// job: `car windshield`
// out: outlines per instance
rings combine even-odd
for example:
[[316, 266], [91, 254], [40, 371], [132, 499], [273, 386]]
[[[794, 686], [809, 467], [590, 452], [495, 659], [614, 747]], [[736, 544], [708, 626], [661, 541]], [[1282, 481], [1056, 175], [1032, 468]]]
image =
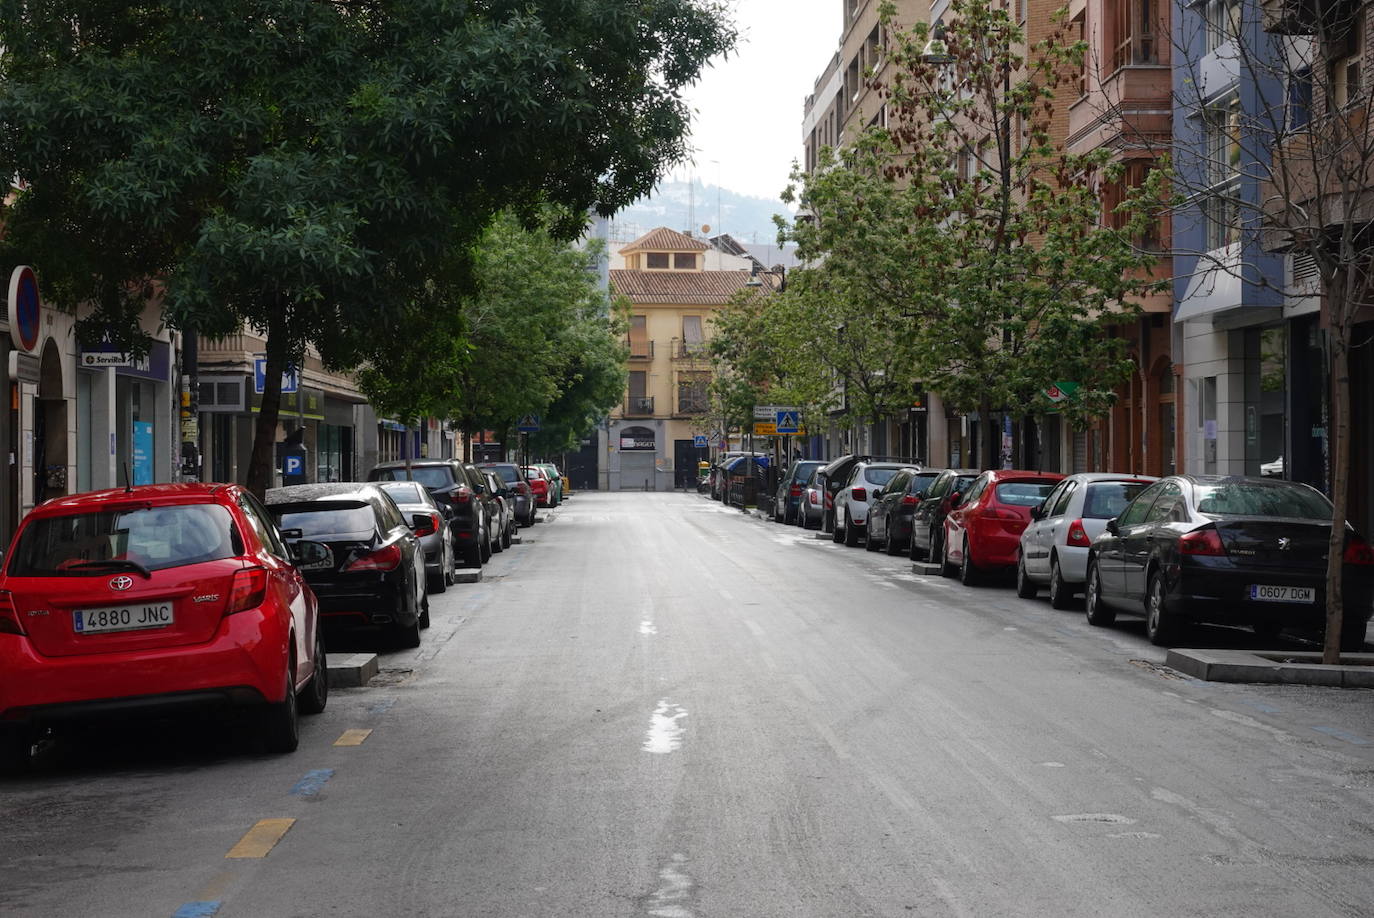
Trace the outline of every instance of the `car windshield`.
[[810, 481], [816, 470], [820, 467], [820, 463], [800, 463], [795, 469], [792, 477], [793, 481], [802, 482]]
[[378, 486], [394, 499], [397, 504], [425, 504], [425, 494], [419, 484], [414, 482], [384, 482]]
[[1331, 519], [1331, 504], [1323, 495], [1309, 488], [1284, 482], [1235, 481], [1216, 484], [1199, 484], [1195, 491], [1198, 512], [1215, 516], [1232, 515], [1300, 519]]
[[150, 571], [233, 557], [243, 552], [243, 541], [227, 508], [213, 503], [122, 509], [35, 519], [25, 528], [8, 565], [8, 575], [20, 577], [84, 576], [110, 573], [121, 562], [129, 562]]
[[439, 489], [447, 487], [451, 484], [449, 470], [442, 466], [417, 466], [411, 468], [409, 476], [404, 468], [397, 468], [377, 469], [374, 473], [376, 480], [383, 481], [404, 481], [411, 480], [419, 483], [429, 489]]
[[999, 483], [996, 487], [995, 492], [996, 500], [1003, 504], [1024, 507], [1033, 507], [1040, 503], [1054, 487], [1057, 482], [1041, 482], [1018, 481]]
[[282, 530], [300, 529], [306, 539], [352, 538], [363, 537], [373, 532], [375, 519], [371, 504], [357, 501], [342, 502], [320, 502], [291, 506], [273, 506], [269, 508]]
[[1091, 519], [1111, 519], [1119, 516], [1128, 504], [1143, 490], [1148, 486], [1149, 482], [1098, 482], [1087, 485], [1081, 517]]
[[914, 496], [920, 496], [925, 494], [934, 482], [937, 476], [934, 472], [930, 474], [920, 474], [913, 476], [908, 485], [907, 493]]
[[869, 467], [864, 470], [864, 477], [869, 483], [880, 486], [884, 485], [896, 475], [900, 468], [889, 468]]

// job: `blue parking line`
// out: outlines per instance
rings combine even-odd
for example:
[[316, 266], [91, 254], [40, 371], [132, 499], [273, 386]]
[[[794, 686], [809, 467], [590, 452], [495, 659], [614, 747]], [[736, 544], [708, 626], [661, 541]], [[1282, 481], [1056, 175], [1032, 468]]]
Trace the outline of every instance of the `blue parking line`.
[[368, 710], [370, 714], [378, 715], [387, 713], [396, 703], [397, 698], [389, 698], [378, 703], [378, 704], [371, 706]]
[[1337, 728], [1324, 726], [1314, 726], [1312, 729], [1319, 732], [1358, 746], [1370, 745], [1371, 741], [1367, 739]]
[[1240, 703], [1253, 708], [1263, 713], [1271, 714], [1278, 713], [1280, 709], [1266, 703], [1259, 701], [1241, 699]]
[[222, 905], [222, 901], [198, 901], [185, 903], [173, 913], [172, 918], [211, 918], [216, 914]]
[[290, 791], [291, 795], [306, 796], [315, 796], [320, 792], [325, 784], [334, 773], [334, 769], [319, 769], [307, 773]]

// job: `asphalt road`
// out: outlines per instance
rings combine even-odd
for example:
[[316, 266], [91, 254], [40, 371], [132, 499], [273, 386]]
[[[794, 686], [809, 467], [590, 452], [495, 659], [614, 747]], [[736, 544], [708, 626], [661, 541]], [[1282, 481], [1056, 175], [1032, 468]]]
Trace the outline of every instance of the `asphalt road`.
[[[382, 675], [366, 688], [334, 691], [326, 713], [306, 720], [298, 753], [263, 755], [243, 729], [220, 721], [93, 733], [54, 744], [33, 776], [0, 782], [0, 916], [253, 916], [425, 916], [721, 918], [895, 916], [1305, 916], [1374, 916], [1374, 691], [1208, 684], [1171, 673], [1135, 623], [1104, 630], [999, 586], [974, 589], [911, 574], [909, 561], [847, 548], [729, 510], [696, 495], [581, 492], [488, 566], [484, 580], [431, 597], [434, 624], [420, 649], [384, 654]], [[1213, 632], [1199, 641], [1243, 641], [1235, 632]]]

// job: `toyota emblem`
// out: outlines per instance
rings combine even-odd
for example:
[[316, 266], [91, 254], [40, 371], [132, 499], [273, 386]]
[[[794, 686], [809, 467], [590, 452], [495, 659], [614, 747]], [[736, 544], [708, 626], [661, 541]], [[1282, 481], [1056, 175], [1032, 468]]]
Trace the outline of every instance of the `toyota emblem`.
[[120, 591], [128, 590], [132, 586], [134, 582], [132, 578], [128, 576], [121, 575], [111, 579], [109, 585], [113, 590]]

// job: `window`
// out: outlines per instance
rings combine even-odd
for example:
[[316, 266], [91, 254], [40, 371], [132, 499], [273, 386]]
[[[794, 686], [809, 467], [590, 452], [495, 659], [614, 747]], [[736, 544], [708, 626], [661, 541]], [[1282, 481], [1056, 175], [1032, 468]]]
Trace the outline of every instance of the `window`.
[[1053, 517], [1061, 516], [1065, 513], [1074, 493], [1078, 487], [1078, 482], [1070, 482], [1065, 484], [1064, 488], [1054, 503], [1052, 508], [1047, 515]]
[[1201, 201], [1208, 249], [1216, 249], [1239, 241], [1241, 228], [1240, 200], [1241, 116], [1239, 97], [1233, 94], [1206, 109], [1203, 115], [1203, 133], [1207, 159], [1205, 165], [1208, 188]]
[[692, 372], [680, 374], [678, 386], [678, 414], [698, 414], [706, 412], [708, 404], [708, 393], [710, 378], [709, 372]]
[[1329, 57], [1331, 95], [1328, 108], [1335, 109], [1343, 108], [1357, 99], [1361, 90], [1361, 60], [1363, 52], [1363, 16], [1354, 15], [1341, 40], [1336, 43]]
[[631, 371], [628, 375], [629, 392], [631, 399], [642, 398], [646, 397], [647, 375], [644, 371]]
[[698, 256], [694, 253], [673, 253], [673, 268], [681, 270], [695, 270], [697, 266], [697, 260]]
[[1152, 505], [1162, 489], [1163, 483], [1158, 483], [1146, 489], [1131, 503], [1120, 518], [1119, 522], [1122, 527], [1138, 524], [1144, 520]]
[[[1104, 224], [1116, 230], [1126, 230], [1134, 215], [1130, 210], [1120, 209], [1133, 191], [1146, 183], [1154, 166], [1153, 160], [1135, 160], [1125, 163], [1121, 182], [1105, 185], [1101, 191], [1104, 208]], [[1132, 243], [1136, 248], [1146, 251], [1161, 251], [1163, 246], [1160, 220], [1156, 218], [1147, 222], [1143, 228], [1132, 236]]]
[[1158, 63], [1155, 21], [1159, 15], [1156, 9], [1157, 0], [1109, 0], [1104, 12], [1106, 17], [1107, 46], [1111, 54], [1111, 72], [1126, 66]]
[[1136, 482], [1101, 482], [1088, 484], [1081, 516], [1086, 519], [1111, 519], [1119, 516], [1129, 503], [1147, 487], [1146, 483]]
[[1311, 109], [1313, 97], [1313, 80], [1311, 67], [1304, 67], [1294, 71], [1289, 77], [1288, 92], [1287, 127], [1290, 132], [1294, 132], [1306, 130], [1311, 118]]
[[682, 321], [683, 356], [698, 356], [705, 353], [705, 347], [702, 318], [701, 316], [683, 316]]
[[1260, 483], [1250, 479], [1222, 484], [1196, 486], [1194, 492], [1199, 513], [1211, 515], [1236, 515], [1295, 519], [1330, 520], [1332, 506], [1322, 494], [1307, 486], [1288, 482]]
[[1214, 53], [1224, 45], [1237, 39], [1241, 33], [1242, 13], [1242, 0], [1207, 0], [1204, 6], [1204, 12], [1206, 31], [1206, 53]]
[[15, 577], [69, 577], [109, 575], [122, 572], [119, 561], [134, 562], [152, 571], [234, 557], [243, 551], [242, 539], [227, 508], [214, 504], [191, 504], [91, 512], [44, 518], [28, 525], [11, 555], [8, 574]]
[[646, 265], [647, 269], [668, 269], [670, 265], [669, 253], [653, 252], [645, 253]]
[[239, 500], [240, 507], [268, 551], [284, 560], [291, 561], [290, 554], [283, 542], [269, 512], [259, 503], [257, 498], [250, 494], [243, 494]]
[[631, 315], [629, 337], [630, 359], [647, 359], [653, 356], [651, 343], [647, 334], [647, 317], [643, 315]]
[[1181, 487], [1175, 482], [1166, 482], [1159, 495], [1145, 519], [1146, 523], [1156, 523], [1166, 519], [1175, 507], [1181, 495]]

